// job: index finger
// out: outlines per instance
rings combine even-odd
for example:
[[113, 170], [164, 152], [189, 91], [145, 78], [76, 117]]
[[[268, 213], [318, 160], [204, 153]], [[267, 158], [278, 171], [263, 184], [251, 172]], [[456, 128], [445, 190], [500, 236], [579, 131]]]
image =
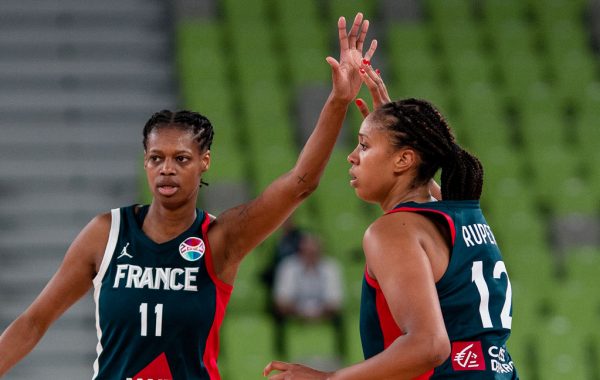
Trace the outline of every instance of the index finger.
[[284, 371], [289, 367], [289, 363], [278, 361], [272, 361], [264, 368], [263, 372], [263, 376], [266, 376], [271, 372], [275, 370]]

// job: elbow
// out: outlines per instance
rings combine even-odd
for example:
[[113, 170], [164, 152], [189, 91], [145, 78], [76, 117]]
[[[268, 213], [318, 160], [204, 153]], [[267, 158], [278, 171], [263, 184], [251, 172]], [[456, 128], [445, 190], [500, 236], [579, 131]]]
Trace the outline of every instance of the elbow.
[[441, 336], [436, 336], [432, 337], [429, 348], [425, 359], [429, 368], [434, 368], [439, 366], [447, 360], [450, 355], [451, 351], [451, 347], [449, 339], [446, 335]]

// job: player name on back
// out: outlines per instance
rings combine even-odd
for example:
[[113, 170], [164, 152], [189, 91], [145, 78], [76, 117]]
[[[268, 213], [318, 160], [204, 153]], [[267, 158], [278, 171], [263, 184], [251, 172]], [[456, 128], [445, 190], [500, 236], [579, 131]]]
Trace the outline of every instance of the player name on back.
[[478, 224], [473, 224], [462, 226], [462, 236], [465, 243], [466, 247], [471, 247], [477, 245], [481, 245], [488, 244], [497, 245], [495, 238], [492, 232], [490, 227], [486, 224], [476, 223]]
[[197, 291], [197, 286], [196, 284], [199, 267], [171, 268], [163, 268], [143, 267], [127, 264], [118, 264], [113, 287], [114, 288], [122, 287], [127, 288], [165, 290], [172, 290], [177, 291], [181, 290], [188, 291]]

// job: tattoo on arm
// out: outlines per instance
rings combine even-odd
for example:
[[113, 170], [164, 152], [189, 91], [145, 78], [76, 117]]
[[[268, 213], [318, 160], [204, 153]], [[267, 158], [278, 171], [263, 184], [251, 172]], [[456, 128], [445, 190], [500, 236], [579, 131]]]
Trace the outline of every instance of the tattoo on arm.
[[301, 176], [296, 177], [298, 178], [298, 182], [296, 183], [302, 183], [307, 181], [305, 179], [308, 173], [305, 173], [304, 175], [300, 177]]

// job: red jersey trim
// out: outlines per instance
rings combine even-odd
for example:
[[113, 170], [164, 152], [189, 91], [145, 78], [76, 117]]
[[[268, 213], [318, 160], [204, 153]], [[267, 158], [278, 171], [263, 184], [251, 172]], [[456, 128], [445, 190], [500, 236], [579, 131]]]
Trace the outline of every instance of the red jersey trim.
[[[376, 279], [371, 277], [368, 272], [368, 268], [366, 266], [364, 276], [369, 286], [375, 289], [376, 297], [375, 302], [381, 330], [382, 332], [384, 343], [384, 350], [388, 348], [397, 338], [404, 334], [395, 322], [383, 293]], [[413, 379], [414, 380], [428, 380], [434, 374], [434, 368], [425, 373]]]
[[211, 380], [220, 380], [221, 378], [218, 370], [217, 361], [220, 347], [219, 332], [221, 326], [225, 315], [226, 307], [230, 299], [231, 294], [233, 290], [233, 286], [219, 279], [214, 270], [212, 258], [212, 253], [208, 239], [208, 229], [211, 219], [207, 213], [201, 227], [206, 246], [205, 259], [207, 271], [209, 275], [216, 287], [216, 300], [214, 320], [207, 338], [203, 359]]
[[407, 207], [400, 207], [388, 211], [384, 214], [389, 214], [399, 212], [429, 212], [437, 214], [443, 216], [447, 222], [449, 226], [451, 234], [452, 243], [453, 247], [455, 243], [456, 232], [456, 228], [454, 222], [450, 216], [446, 213], [439, 210], [425, 208]]

